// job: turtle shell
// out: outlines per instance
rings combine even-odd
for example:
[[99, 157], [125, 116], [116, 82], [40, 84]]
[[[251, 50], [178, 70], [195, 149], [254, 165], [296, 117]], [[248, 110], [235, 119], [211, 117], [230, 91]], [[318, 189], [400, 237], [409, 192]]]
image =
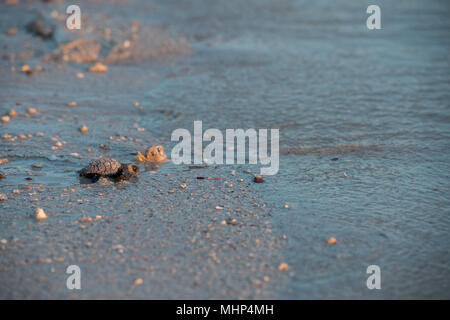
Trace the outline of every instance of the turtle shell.
[[87, 167], [83, 168], [80, 172], [80, 176], [96, 176], [94, 175], [102, 176], [116, 175], [121, 167], [121, 163], [116, 160], [112, 158], [104, 158], [92, 161]]

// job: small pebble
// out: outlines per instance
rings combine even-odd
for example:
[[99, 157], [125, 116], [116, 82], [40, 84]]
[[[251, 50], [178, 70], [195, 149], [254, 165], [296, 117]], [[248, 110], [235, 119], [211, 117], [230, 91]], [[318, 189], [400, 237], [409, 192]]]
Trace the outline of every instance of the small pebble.
[[92, 222], [92, 218], [91, 217], [87, 217], [85, 216], [80, 219], [79, 220], [80, 223]]
[[90, 67], [89, 70], [91, 72], [102, 73], [107, 72], [108, 69], [107, 66], [101, 63], [96, 63], [96, 64]]
[[14, 110], [16, 109], [11, 109], [8, 114], [10, 117], [13, 117], [18, 115], [16, 111]]
[[21, 71], [24, 72], [31, 71], [31, 69], [29, 65], [24, 65], [21, 67]]
[[254, 182], [257, 183], [263, 183], [264, 181], [264, 179], [260, 176], [255, 176], [254, 178]]
[[12, 27], [8, 29], [6, 33], [9, 36], [13, 36], [17, 34], [18, 33], [18, 29], [16, 27]]
[[79, 129], [81, 133], [84, 133], [88, 131], [88, 127], [85, 125], [84, 125]]
[[35, 108], [28, 108], [27, 111], [29, 115], [33, 115], [37, 113], [37, 109]]
[[46, 219], [47, 219], [47, 215], [46, 214], [42, 208], [37, 208], [39, 209], [36, 209], [35, 213], [35, 217], [38, 221], [42, 221]]

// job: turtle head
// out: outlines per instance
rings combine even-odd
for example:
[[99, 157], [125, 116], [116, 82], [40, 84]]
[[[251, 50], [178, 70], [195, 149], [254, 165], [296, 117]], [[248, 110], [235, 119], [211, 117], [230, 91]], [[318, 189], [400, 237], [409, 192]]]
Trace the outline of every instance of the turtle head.
[[136, 165], [131, 165], [131, 170], [132, 168], [133, 172], [138, 173], [139, 171], [139, 167]]
[[151, 147], [147, 149], [146, 154], [147, 161], [158, 162], [162, 162], [167, 160], [167, 157], [162, 146], [158, 145], [156, 146], [151, 146]]
[[120, 176], [123, 176], [121, 177], [126, 178], [134, 176], [139, 172], [139, 168], [137, 165], [131, 164], [122, 164], [121, 167], [120, 172]]

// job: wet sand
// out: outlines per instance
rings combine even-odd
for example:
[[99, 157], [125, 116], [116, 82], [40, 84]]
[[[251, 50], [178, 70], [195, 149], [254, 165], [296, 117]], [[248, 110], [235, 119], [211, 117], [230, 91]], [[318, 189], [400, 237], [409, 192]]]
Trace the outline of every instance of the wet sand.
[[[382, 3], [383, 31], [375, 34], [365, 28], [365, 7], [350, 1], [335, 2], [319, 1], [314, 7], [306, 2], [228, 1], [216, 6], [196, 0], [183, 5], [175, 1], [86, 1], [81, 3], [84, 27], [80, 33], [69, 33], [62, 27], [66, 3], [29, 2], [13, 6], [1, 5], [0, 34], [0, 110], [3, 117], [13, 108], [19, 114], [1, 125], [0, 158], [9, 160], [1, 166], [0, 193], [8, 198], [0, 203], [0, 298], [156, 299], [315, 298], [448, 298], [449, 222], [449, 76], [448, 5], [439, 1]], [[204, 128], [280, 128], [280, 172], [257, 185], [252, 179], [259, 166], [208, 166], [200, 169], [169, 162], [158, 167], [142, 166], [138, 180], [117, 184], [85, 184], [76, 173], [91, 160], [107, 154], [123, 162], [130, 162], [150, 145], [162, 144], [169, 154], [174, 142], [169, 141], [171, 132], [179, 127], [193, 131], [193, 120], [202, 120]], [[57, 27], [50, 41], [29, 33], [26, 26], [40, 16]], [[82, 268], [81, 290], [67, 290], [65, 268], [74, 263]], [[369, 264], [381, 265], [383, 290], [368, 290], [366, 269]], [[90, 73], [88, 68], [97, 60], [108, 66], [107, 73]], [[43, 208], [49, 218], [39, 223], [34, 217], [35, 208]], [[23, 65], [30, 65], [33, 75], [20, 71]], [[84, 51], [72, 50], [81, 38]], [[7, 36], [6, 31], [15, 26], [18, 34]], [[288, 263], [289, 270], [278, 270], [281, 263]], [[335, 246], [327, 243], [329, 237], [337, 238]], [[133, 283], [138, 277], [144, 281], [140, 286]], [[37, 113], [29, 115], [28, 108], [35, 108]], [[84, 134], [79, 131], [83, 125], [89, 129]]]

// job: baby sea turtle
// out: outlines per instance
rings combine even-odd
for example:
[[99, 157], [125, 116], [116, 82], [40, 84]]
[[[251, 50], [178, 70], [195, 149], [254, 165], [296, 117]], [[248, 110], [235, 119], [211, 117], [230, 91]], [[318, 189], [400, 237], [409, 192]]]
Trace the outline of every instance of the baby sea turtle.
[[157, 162], [161, 163], [167, 161], [167, 157], [162, 146], [158, 145], [156, 146], [152, 146], [147, 149], [145, 153], [145, 156], [140, 153], [142, 152], [138, 152], [138, 155], [137, 160], [141, 162]]
[[80, 176], [92, 179], [98, 179], [101, 177], [105, 177], [112, 178], [119, 181], [128, 179], [132, 177], [136, 176], [139, 170], [138, 166], [131, 164], [123, 164], [112, 158], [101, 158], [103, 159], [94, 160], [86, 167], [79, 172]]

